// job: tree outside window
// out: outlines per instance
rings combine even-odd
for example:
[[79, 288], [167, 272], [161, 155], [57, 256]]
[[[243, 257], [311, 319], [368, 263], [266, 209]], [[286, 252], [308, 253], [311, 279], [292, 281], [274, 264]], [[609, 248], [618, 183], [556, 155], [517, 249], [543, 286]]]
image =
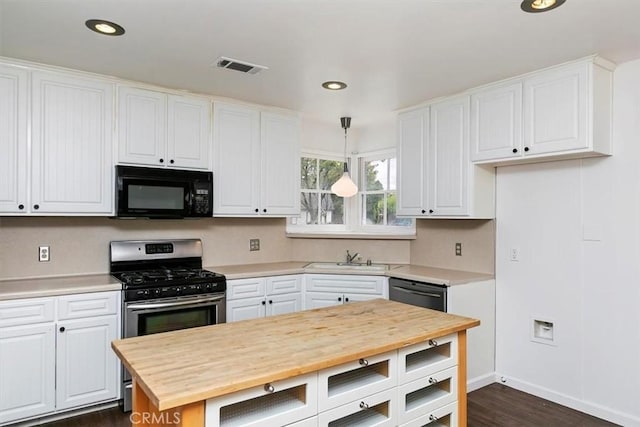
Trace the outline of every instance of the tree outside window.
[[373, 225], [390, 226], [411, 226], [413, 221], [409, 218], [400, 218], [396, 217], [396, 158], [371, 159], [361, 158], [361, 172], [360, 193], [362, 210], [361, 217], [361, 224], [367, 226]]
[[344, 205], [344, 199], [331, 193], [330, 188], [333, 183], [339, 179], [343, 172], [343, 162], [318, 158], [302, 157], [301, 162], [301, 218], [304, 224], [312, 225], [323, 224], [345, 224]]

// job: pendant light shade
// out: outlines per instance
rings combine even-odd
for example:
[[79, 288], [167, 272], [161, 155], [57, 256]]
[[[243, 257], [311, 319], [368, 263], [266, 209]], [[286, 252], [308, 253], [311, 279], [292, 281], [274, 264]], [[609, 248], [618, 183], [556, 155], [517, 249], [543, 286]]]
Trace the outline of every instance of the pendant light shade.
[[341, 125], [345, 132], [345, 144], [344, 148], [345, 154], [344, 171], [341, 177], [331, 187], [331, 192], [339, 196], [346, 198], [354, 196], [358, 192], [358, 188], [351, 178], [349, 172], [347, 162], [347, 129], [350, 127], [351, 117], [341, 117]]

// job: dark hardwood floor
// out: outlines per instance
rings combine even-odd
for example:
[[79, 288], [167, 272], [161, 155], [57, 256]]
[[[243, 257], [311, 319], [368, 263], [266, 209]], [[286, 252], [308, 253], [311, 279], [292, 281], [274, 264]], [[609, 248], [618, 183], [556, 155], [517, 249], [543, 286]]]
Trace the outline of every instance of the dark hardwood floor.
[[[470, 393], [468, 397], [468, 427], [587, 427], [614, 426], [616, 425], [602, 420], [554, 403], [496, 383]], [[128, 414], [123, 414], [118, 407], [47, 424], [44, 426], [51, 427], [127, 427], [131, 425]]]

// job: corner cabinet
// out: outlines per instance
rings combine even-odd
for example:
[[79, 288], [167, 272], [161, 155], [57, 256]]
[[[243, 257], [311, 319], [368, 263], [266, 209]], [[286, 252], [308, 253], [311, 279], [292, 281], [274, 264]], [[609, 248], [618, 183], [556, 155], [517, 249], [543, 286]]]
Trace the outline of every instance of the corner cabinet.
[[120, 86], [118, 90], [118, 134], [119, 138], [118, 151], [118, 162], [124, 164], [143, 165], [161, 167], [196, 169], [209, 170], [211, 117], [211, 102], [203, 98], [171, 94], [126, 86]]
[[0, 424], [9, 423], [117, 399], [119, 391], [120, 365], [110, 347], [111, 341], [119, 337], [119, 323], [120, 291], [114, 291], [51, 297], [0, 301], [0, 394]]
[[28, 97], [27, 93], [28, 75], [27, 71], [18, 67], [0, 65], [0, 141], [3, 141], [0, 145], [0, 212], [13, 213], [24, 213], [28, 210], [27, 187], [28, 178], [27, 157], [27, 105]]
[[549, 68], [475, 90], [472, 94], [471, 157], [474, 162], [498, 165], [536, 162], [549, 160], [588, 157], [611, 154], [612, 71], [615, 66], [602, 58], [591, 57], [577, 61]]
[[398, 116], [398, 142], [397, 146], [398, 166], [398, 203], [397, 212], [399, 216], [424, 217], [442, 217], [491, 218], [495, 216], [494, 200], [495, 196], [494, 182], [495, 178], [494, 171], [473, 165], [469, 160], [469, 120], [470, 100], [469, 96], [460, 96], [443, 100], [418, 109], [405, 112]]
[[112, 151], [113, 143], [113, 84], [100, 80], [42, 71], [32, 71], [31, 168], [31, 198], [28, 208], [31, 213], [52, 214], [111, 214], [113, 207]]
[[300, 213], [300, 162], [299, 117], [265, 112], [245, 106], [222, 103], [214, 103], [214, 196], [214, 216], [294, 216]]
[[364, 301], [379, 298], [388, 298], [388, 278], [384, 276], [337, 275], [325, 274], [305, 274], [304, 309], [310, 309], [326, 307], [360, 301]]

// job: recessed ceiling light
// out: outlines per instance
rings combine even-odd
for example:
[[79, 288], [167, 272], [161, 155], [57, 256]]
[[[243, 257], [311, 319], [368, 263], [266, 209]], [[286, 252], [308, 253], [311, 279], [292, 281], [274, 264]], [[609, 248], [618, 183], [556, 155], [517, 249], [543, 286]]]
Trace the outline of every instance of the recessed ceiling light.
[[556, 8], [562, 5], [566, 0], [524, 0], [521, 4], [521, 9], [526, 12], [532, 13], [536, 13], [548, 11]]
[[323, 83], [322, 82], [322, 87], [329, 90], [341, 90], [346, 88], [347, 87], [346, 83], [338, 81], [328, 81]]
[[126, 32], [123, 27], [115, 23], [109, 21], [94, 19], [90, 19], [85, 22], [85, 25], [91, 30], [101, 34], [113, 36], [118, 36], [122, 35]]

